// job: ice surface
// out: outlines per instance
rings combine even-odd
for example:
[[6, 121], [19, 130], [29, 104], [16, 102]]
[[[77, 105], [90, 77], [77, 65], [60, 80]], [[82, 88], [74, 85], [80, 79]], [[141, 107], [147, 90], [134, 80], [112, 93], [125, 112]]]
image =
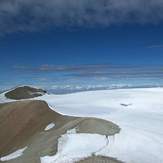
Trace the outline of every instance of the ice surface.
[[[93, 91], [84, 92], [62, 95], [45, 95], [41, 97], [35, 98], [36, 99], [44, 100], [49, 104], [50, 108], [56, 111], [65, 115], [80, 116], [85, 117], [96, 117], [105, 119], [113, 122], [119, 125], [121, 129], [120, 134], [115, 135], [113, 139], [109, 139], [109, 144], [103, 149], [95, 153], [101, 155], [114, 157], [127, 163], [163, 163], [163, 154], [162, 156], [163, 147], [163, 88], [138, 88], [136, 89], [123, 89], [115, 90]], [[69, 159], [78, 159], [78, 157], [89, 155], [88, 153], [96, 150], [96, 141], [92, 142], [90, 149], [80, 148], [81, 141], [87, 143], [88, 135], [70, 135], [72, 134], [64, 136], [65, 145], [64, 143], [65, 150], [61, 150], [61, 153], [66, 155], [66, 157], [63, 157], [63, 161], [67, 159], [67, 155], [71, 155], [75, 157]], [[44, 161], [59, 158], [62, 154], [56, 154], [55, 158], [51, 157], [42, 157]], [[0, 101], [4, 101], [6, 100], [3, 96]], [[126, 108], [120, 104], [127, 104]], [[70, 143], [74, 141], [76, 145]], [[83, 154], [83, 150], [84, 151], [88, 152]], [[79, 152], [74, 154], [74, 151]], [[74, 146], [72, 149], [72, 144]]]
[[[114, 157], [127, 163], [163, 163], [163, 154], [162, 156], [163, 147], [163, 88], [140, 88], [138, 89], [123, 89], [115, 90], [93, 91], [76, 93], [64, 95], [46, 95], [40, 98], [47, 102], [51, 108], [65, 115], [79, 116], [88, 117], [97, 117], [112, 121], [120, 126], [121, 130], [120, 134], [115, 135], [113, 139], [109, 143], [107, 147], [97, 154]], [[120, 104], [133, 104], [125, 107]], [[69, 152], [72, 153], [71, 149]]]
[[54, 123], [50, 123], [49, 126], [48, 124], [44, 130], [47, 131], [53, 128], [54, 126], [55, 128], [55, 124]]
[[6, 156], [0, 158], [0, 161], [8, 161], [19, 157], [23, 155], [23, 152], [28, 148], [26, 147], [23, 148], [18, 150]]
[[56, 155], [52, 156], [46, 156], [41, 158], [41, 163], [71, 163], [75, 161], [77, 161], [83, 158], [88, 157], [103, 149], [103, 148], [107, 146], [108, 142], [108, 141], [107, 137], [103, 135], [93, 134], [81, 134], [83, 133], [78, 134], [69, 132], [60, 137], [58, 141], [58, 151]]
[[4, 92], [0, 94], [0, 103], [3, 103], [12, 102], [16, 100], [12, 100], [5, 97], [5, 94], [8, 92]]

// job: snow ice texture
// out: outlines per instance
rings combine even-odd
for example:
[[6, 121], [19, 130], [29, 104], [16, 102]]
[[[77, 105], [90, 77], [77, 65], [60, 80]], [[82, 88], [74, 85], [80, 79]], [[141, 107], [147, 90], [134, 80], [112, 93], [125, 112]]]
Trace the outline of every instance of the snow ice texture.
[[[52, 163], [53, 160], [60, 160], [64, 162], [66, 159], [71, 160], [77, 160], [82, 157], [91, 156], [89, 155], [95, 152], [97, 156], [100, 155], [114, 157], [118, 159], [127, 163], [163, 163], [163, 156], [162, 154], [163, 148], [163, 88], [139, 88], [135, 89], [119, 89], [115, 90], [93, 91], [82, 92], [70, 94], [60, 95], [45, 95], [34, 99], [45, 100], [51, 109], [56, 111], [64, 115], [87, 117], [96, 117], [105, 119], [113, 122], [117, 124], [121, 129], [120, 133], [115, 135], [113, 138], [109, 138], [109, 142], [106, 146], [106, 137], [103, 135], [79, 134], [72, 133], [63, 135], [59, 140], [59, 149], [58, 153], [54, 156], [46, 156], [41, 158], [43, 162], [41, 163]], [[3, 102], [7, 99], [3, 98]], [[98, 138], [98, 142], [94, 141]], [[87, 148], [84, 146], [87, 145]]]
[[41, 163], [71, 163], [75, 161], [77, 161], [83, 158], [91, 156], [93, 154], [95, 154], [107, 146], [108, 142], [108, 138], [106, 136], [97, 134], [85, 134], [79, 133], [81, 134], [74, 133], [74, 131], [70, 131], [72, 132], [68, 132], [60, 137], [58, 141], [58, 151], [56, 155], [52, 156], [46, 156], [41, 158]]
[[49, 126], [48, 124], [44, 130], [47, 131], [55, 127], [55, 124], [54, 123], [50, 123]]
[[[114, 138], [109, 140], [109, 144], [104, 148], [96, 153], [97, 154], [107, 156], [114, 157], [118, 159], [127, 163], [163, 163], [163, 154], [162, 156], [163, 147], [163, 88], [140, 88], [138, 89], [123, 89], [115, 90], [93, 91], [75, 93], [71, 94], [61, 95], [45, 95], [39, 98], [46, 101], [49, 105], [51, 109], [55, 108], [55, 112], [56, 111], [65, 115], [80, 116], [85, 117], [96, 117], [105, 119], [113, 122], [119, 125], [121, 129], [120, 133], [115, 135]], [[88, 155], [93, 152], [102, 147], [97, 145], [96, 146], [97, 141], [90, 141], [94, 139], [89, 137], [90, 142], [90, 146], [88, 145], [90, 149], [85, 149], [80, 146], [81, 142], [89, 143], [87, 142], [89, 135], [68, 135], [65, 144], [65, 149], [60, 153], [68, 155], [67, 154], [72, 155], [74, 160], [78, 158], [81, 151], [81, 156]], [[99, 144], [105, 144], [104, 137], [100, 136], [98, 140]], [[73, 148], [72, 143], [76, 141], [76, 144]], [[62, 155], [57, 154], [56, 158]], [[125, 103], [125, 107], [121, 105]]]
[[23, 152], [28, 148], [26, 147], [23, 148], [18, 150], [10, 154], [0, 158], [0, 161], [8, 161], [19, 157], [23, 155]]

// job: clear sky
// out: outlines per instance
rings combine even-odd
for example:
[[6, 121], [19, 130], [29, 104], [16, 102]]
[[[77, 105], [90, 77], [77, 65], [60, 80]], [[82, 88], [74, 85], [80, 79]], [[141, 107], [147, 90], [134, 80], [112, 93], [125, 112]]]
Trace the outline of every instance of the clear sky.
[[19, 66], [36, 66], [46, 64], [52, 65], [59, 64], [63, 65], [68, 64], [72, 65], [83, 64], [142, 64], [149, 65], [153, 64], [158, 65], [163, 65], [163, 27], [162, 23], [163, 17], [163, 3], [158, 0], [151, 0], [147, 4], [145, 0], [124, 0], [123, 3], [117, 0], [115, 1], [111, 0], [98, 2], [97, 0], [88, 0], [76, 2], [72, 0], [63, 0], [59, 1], [57, 0], [47, 1], [45, 6], [45, 1], [31, 0], [27, 3], [21, 0], [17, 0], [11, 3], [10, 0], [0, 2], [0, 68]]
[[116, 64], [162, 64], [163, 60], [163, 25], [156, 26], [124, 25], [116, 27], [115, 26], [102, 29], [97, 28], [89, 29], [85, 28], [83, 29], [79, 28], [74, 30], [66, 29], [61, 29], [51, 30], [42, 32], [32, 32], [30, 33], [26, 32], [7, 35], [0, 38], [0, 52], [2, 64], [3, 66], [8, 65], [13, 65], [11, 66], [20, 65], [35, 65], [35, 66], [43, 64], [99, 64], [103, 63]]

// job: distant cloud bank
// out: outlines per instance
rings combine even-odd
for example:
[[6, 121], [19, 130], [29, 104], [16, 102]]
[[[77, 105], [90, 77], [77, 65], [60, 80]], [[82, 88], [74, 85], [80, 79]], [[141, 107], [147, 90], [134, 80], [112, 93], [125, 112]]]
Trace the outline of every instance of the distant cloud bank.
[[163, 0], [0, 0], [0, 33], [6, 33], [24, 31], [36, 31], [50, 26], [55, 28], [58, 27], [89, 27], [100, 26], [105, 27], [116, 24], [135, 23], [141, 24], [145, 24], [150, 23], [155, 24], [159, 23], [163, 21]]
[[53, 72], [55, 73], [60, 72], [58, 73], [64, 72], [72, 74], [78, 76], [104, 76], [109, 74], [113, 75], [126, 74], [132, 74], [134, 75], [138, 73], [139, 71], [139, 75], [141, 73], [151, 74], [157, 72], [163, 73], [162, 72], [162, 66], [145, 66], [123, 65], [104, 64], [96, 64], [78, 65], [53, 65], [45, 64], [36, 67], [34, 66], [25, 66], [17, 65], [12, 68], [15, 70], [21, 71], [23, 72], [36, 73]]
[[148, 48], [163, 48], [163, 44], [156, 44], [154, 45], [148, 46]]

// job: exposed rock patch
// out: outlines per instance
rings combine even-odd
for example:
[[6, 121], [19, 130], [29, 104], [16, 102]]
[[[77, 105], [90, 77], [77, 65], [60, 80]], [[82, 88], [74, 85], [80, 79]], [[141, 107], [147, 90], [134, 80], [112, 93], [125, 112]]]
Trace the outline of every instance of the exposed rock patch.
[[5, 94], [6, 97], [10, 99], [18, 100], [23, 99], [27, 99], [36, 97], [44, 95], [46, 92], [45, 90], [34, 88], [28, 86], [25, 86], [16, 88], [15, 89], [10, 91]]
[[93, 157], [89, 157], [80, 161], [76, 162], [77, 163], [124, 163], [116, 159], [108, 157], [100, 156], [91, 156]]
[[[85, 118], [64, 116], [56, 112], [51, 110], [48, 106], [46, 102], [42, 101], [27, 100], [25, 101], [20, 101], [4, 104], [0, 104], [0, 148], [0, 155], [1, 157], [9, 154], [20, 148], [25, 147], [23, 146], [28, 146], [28, 148], [21, 157], [17, 158], [13, 160], [9, 161], [9, 163], [40, 163], [40, 157], [47, 155], [52, 155], [56, 154], [58, 145], [58, 138], [69, 130], [75, 128], [78, 133], [95, 133], [105, 135], [113, 135], [119, 132], [120, 128], [115, 124], [111, 122], [99, 119], [93, 118]], [[48, 131], [44, 131], [45, 127], [50, 123], [54, 123], [55, 127]]]
[[110, 136], [108, 135], [114, 135], [114, 134], [119, 132], [120, 130], [120, 128], [115, 124], [111, 122], [109, 122], [105, 120], [94, 118], [89, 118], [82, 120], [76, 128], [77, 133], [87, 133], [98, 134]]

